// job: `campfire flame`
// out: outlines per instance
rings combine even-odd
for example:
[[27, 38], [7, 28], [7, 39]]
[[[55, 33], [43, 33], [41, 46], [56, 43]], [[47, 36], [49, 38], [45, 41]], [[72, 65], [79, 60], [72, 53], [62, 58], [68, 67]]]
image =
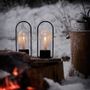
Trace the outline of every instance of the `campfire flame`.
[[[0, 90], [15, 90], [20, 88], [19, 84], [15, 81], [12, 81], [8, 78], [10, 77], [6, 77], [4, 81], [4, 85], [2, 86], [0, 86]], [[12, 73], [15, 77], [19, 75], [19, 71], [18, 68], [15, 67]]]
[[27, 90], [35, 90], [35, 88], [31, 87], [27, 87]]
[[[2, 86], [0, 86], [0, 90], [17, 90], [21, 88], [16, 79], [12, 81], [8, 76], [4, 79], [4, 82]], [[15, 67], [12, 73], [14, 76], [15, 77], [19, 76], [19, 69]], [[28, 90], [36, 90], [36, 89], [30, 86], [29, 86], [25, 89]]]
[[16, 83], [18, 82], [12, 81], [7, 77], [5, 79], [5, 86], [1, 86], [0, 89], [1, 90], [12, 90], [19, 89], [21, 87]]
[[12, 73], [14, 76], [18, 76], [19, 75], [19, 71], [18, 68], [15, 67]]

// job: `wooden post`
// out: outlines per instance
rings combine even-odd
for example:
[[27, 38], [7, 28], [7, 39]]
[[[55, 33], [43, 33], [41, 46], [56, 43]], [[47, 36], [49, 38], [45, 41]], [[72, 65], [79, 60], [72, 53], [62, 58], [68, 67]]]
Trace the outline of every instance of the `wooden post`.
[[75, 69], [86, 76], [89, 76], [90, 74], [90, 70], [89, 72], [90, 66], [90, 32], [84, 31], [82, 32], [70, 32], [71, 43], [71, 47], [72, 59], [72, 64], [73, 64]]

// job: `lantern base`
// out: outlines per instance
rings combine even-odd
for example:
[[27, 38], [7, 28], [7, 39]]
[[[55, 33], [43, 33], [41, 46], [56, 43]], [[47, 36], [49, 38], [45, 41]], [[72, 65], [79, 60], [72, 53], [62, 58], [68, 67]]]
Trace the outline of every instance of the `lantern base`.
[[29, 54], [29, 49], [19, 49], [19, 52], [25, 52], [23, 53]]
[[50, 50], [40, 50], [40, 58], [51, 58], [50, 54]]

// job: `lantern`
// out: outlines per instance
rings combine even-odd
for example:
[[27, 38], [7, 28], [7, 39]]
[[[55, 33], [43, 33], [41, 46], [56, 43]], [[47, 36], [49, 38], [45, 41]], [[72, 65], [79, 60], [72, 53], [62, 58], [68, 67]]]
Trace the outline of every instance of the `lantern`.
[[32, 28], [30, 23], [26, 21], [19, 21], [21, 22], [17, 23], [15, 30], [15, 34], [16, 44], [15, 42], [16, 46], [16, 51], [24, 52], [28, 54], [31, 54], [32, 56]]
[[[51, 22], [48, 21], [43, 21], [39, 23], [38, 27], [37, 27], [37, 55], [38, 57], [40, 56], [41, 58], [50, 58], [54, 56], [54, 28]], [[47, 26], [48, 24], [49, 26]], [[42, 26], [42, 27], [41, 26]], [[44, 26], [44, 27], [43, 27]], [[41, 28], [40, 28], [41, 27]]]

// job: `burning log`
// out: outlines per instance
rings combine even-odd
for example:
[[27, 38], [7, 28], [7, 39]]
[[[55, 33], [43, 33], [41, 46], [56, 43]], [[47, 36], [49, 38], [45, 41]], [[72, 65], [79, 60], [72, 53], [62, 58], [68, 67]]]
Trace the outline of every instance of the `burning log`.
[[[26, 64], [24, 60], [25, 60], [25, 57], [27, 57], [26, 60], [30, 59], [28, 58], [29, 56], [22, 54], [24, 53], [10, 52], [0, 52], [0, 69], [5, 71], [0, 71], [0, 83], [1, 81], [0, 86], [0, 90], [18, 90], [16, 89], [22, 90], [26, 90], [27, 86], [31, 84], [29, 84], [27, 85], [28, 82], [23, 83], [23, 81], [27, 81], [25, 80], [29, 81], [30, 80], [25, 78], [28, 77], [24, 75], [25, 71], [25, 70], [29, 68], [28, 64]], [[10, 73], [7, 73], [8, 72]]]
[[[12, 70], [12, 74], [8, 74], [7, 72], [1, 71], [1, 73], [3, 77], [2, 81], [1, 79], [0, 82], [1, 82], [0, 85], [0, 90], [37, 90], [35, 89], [34, 88], [30, 86], [29, 80], [30, 80], [27, 76], [26, 71], [25, 71], [21, 74], [19, 74], [19, 69], [15, 67], [13, 71]], [[3, 75], [4, 74], [6, 75]]]
[[16, 90], [20, 88], [19, 84], [15, 81], [12, 81], [8, 78], [10, 77], [6, 77], [3, 82], [3, 84], [4, 85], [0, 86], [0, 90]]
[[[0, 52], [0, 69], [6, 71], [10, 73], [12, 73], [12, 72], [16, 66], [20, 71], [21, 74], [26, 68], [27, 70], [28, 66], [25, 62], [24, 62], [26, 56], [27, 55], [21, 54], [23, 53], [11, 52]], [[28, 58], [26, 58], [26, 59], [30, 59]], [[29, 57], [29, 56], [28, 55], [28, 57]], [[23, 60], [23, 58], [24, 58], [24, 59]]]

